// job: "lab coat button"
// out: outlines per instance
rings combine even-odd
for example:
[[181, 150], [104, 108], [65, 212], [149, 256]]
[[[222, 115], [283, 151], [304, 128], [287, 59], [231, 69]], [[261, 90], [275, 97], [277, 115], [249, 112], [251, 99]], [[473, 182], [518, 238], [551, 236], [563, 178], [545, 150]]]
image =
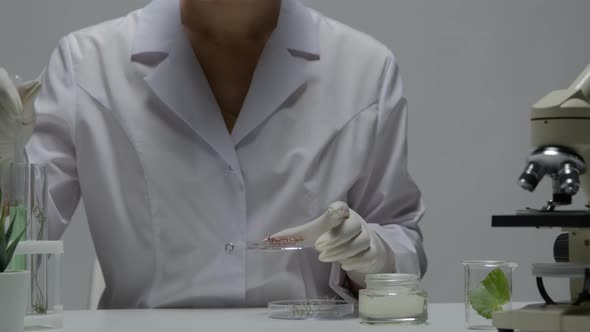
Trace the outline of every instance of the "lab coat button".
[[232, 254], [234, 250], [235, 247], [233, 243], [227, 243], [225, 247], [225, 252], [228, 254]]

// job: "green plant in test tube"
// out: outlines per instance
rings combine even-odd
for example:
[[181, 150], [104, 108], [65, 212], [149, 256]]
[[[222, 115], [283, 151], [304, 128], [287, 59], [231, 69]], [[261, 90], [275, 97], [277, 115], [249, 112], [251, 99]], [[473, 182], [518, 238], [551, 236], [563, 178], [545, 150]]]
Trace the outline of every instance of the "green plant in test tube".
[[[38, 275], [40, 269], [37, 267], [32, 275], [35, 289], [35, 297], [33, 301], [33, 310], [38, 314], [43, 314], [47, 313], [48, 307], [47, 298], [45, 295], [44, 290], [41, 286]], [[43, 209], [39, 207], [39, 205], [35, 203], [32, 210], [32, 222], [39, 224], [38, 233], [35, 235], [37, 240], [42, 240], [44, 230], [45, 222], [45, 215]], [[26, 208], [25, 211], [26, 216]]]
[[[46, 314], [48, 309], [46, 296], [39, 280], [39, 275], [40, 269], [38, 261], [32, 260], [31, 274], [34, 290], [34, 298], [32, 302], [32, 308], [36, 314]], [[25, 239], [26, 228], [28, 224], [27, 219], [27, 210], [26, 206], [19, 204], [11, 209], [11, 219], [14, 220], [14, 225], [13, 240], [17, 238], [15, 234], [20, 234], [20, 241]], [[34, 240], [41, 240], [45, 223], [45, 216], [41, 208], [35, 205], [32, 212], [32, 221], [39, 224], [38, 234], [34, 235]], [[15, 255], [12, 260], [11, 265], [11, 269], [16, 270], [26, 270], [27, 266], [26, 255]]]
[[[13, 230], [10, 235], [10, 241], [17, 241], [30, 240], [39, 241], [45, 240], [44, 231], [45, 227], [44, 198], [37, 196], [38, 190], [42, 191], [45, 190], [43, 185], [38, 189], [38, 184], [42, 184], [43, 181], [37, 182], [44, 177], [37, 177], [37, 169], [28, 164], [18, 164], [21, 166], [10, 166], [13, 167], [24, 167], [24, 172], [20, 168], [12, 174], [12, 181], [14, 181], [10, 199], [11, 203], [5, 202], [6, 205], [11, 204], [10, 208], [6, 210], [9, 217], [13, 222], [12, 226]], [[11, 270], [20, 271], [29, 270], [31, 274], [31, 283], [32, 281], [30, 309], [37, 314], [46, 314], [48, 311], [48, 303], [46, 293], [46, 282], [47, 256], [39, 254], [37, 255], [14, 255], [10, 261], [9, 267]], [[25, 187], [28, 190], [35, 188], [32, 193], [28, 193], [23, 196], [22, 191]]]

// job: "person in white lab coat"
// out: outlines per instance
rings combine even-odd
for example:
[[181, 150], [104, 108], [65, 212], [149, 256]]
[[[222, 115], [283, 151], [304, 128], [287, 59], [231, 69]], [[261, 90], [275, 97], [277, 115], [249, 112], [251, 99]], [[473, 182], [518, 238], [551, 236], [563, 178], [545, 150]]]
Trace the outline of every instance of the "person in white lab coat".
[[[48, 215], [50, 238], [60, 238], [82, 196], [91, 232], [106, 284], [100, 308], [259, 306], [271, 300], [331, 296], [351, 297], [353, 288], [361, 286], [366, 273], [395, 272], [423, 274], [427, 266], [418, 223], [424, 211], [420, 192], [408, 173], [406, 134], [407, 109], [397, 62], [390, 50], [372, 38], [324, 16], [294, 0], [245, 0], [241, 1], [157, 0], [127, 16], [66, 35], [58, 44], [42, 77], [43, 87], [35, 103], [37, 124], [27, 147], [28, 161], [48, 164], [49, 207]], [[277, 233], [299, 235], [298, 227], [311, 221], [328, 226], [311, 249], [279, 253], [248, 249], [247, 244]]]

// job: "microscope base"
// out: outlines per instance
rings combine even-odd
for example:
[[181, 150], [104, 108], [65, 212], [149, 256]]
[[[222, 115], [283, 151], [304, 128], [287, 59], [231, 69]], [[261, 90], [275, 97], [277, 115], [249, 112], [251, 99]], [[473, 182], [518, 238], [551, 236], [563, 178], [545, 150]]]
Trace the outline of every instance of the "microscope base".
[[590, 306], [586, 305], [578, 306], [563, 304], [554, 305], [540, 304], [532, 304], [516, 310], [497, 312], [493, 314], [493, 326], [497, 328], [500, 332], [524, 331], [537, 332], [587, 332], [590, 325]]

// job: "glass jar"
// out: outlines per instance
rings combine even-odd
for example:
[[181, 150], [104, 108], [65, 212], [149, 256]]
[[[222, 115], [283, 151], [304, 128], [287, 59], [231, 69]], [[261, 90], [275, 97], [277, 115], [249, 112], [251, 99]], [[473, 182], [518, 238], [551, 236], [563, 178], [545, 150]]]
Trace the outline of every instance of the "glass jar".
[[366, 280], [367, 288], [359, 291], [359, 314], [362, 323], [369, 324], [395, 323], [410, 324], [418, 324], [426, 322], [428, 317], [427, 310], [427, 293], [422, 289], [420, 276], [412, 274], [374, 274], [366, 276]]
[[[482, 307], [479, 311], [474, 308], [472, 300], [475, 298], [475, 303], [481, 306], [486, 304], [492, 306], [489, 310], [497, 311], [510, 310], [512, 306], [512, 278], [513, 272], [519, 264], [512, 262], [497, 260], [463, 260], [465, 280], [465, 301], [465, 310], [466, 324], [469, 329], [478, 330], [495, 329], [492, 325], [491, 312], [482, 311]], [[495, 275], [495, 277], [488, 287], [483, 283], [490, 275], [493, 271], [501, 273]], [[505, 283], [498, 284], [498, 276], [505, 278]], [[498, 298], [490, 294], [502, 294], [506, 293], [504, 297]], [[490, 293], [487, 289], [491, 286], [494, 286], [494, 292]], [[504, 291], [498, 286], [508, 287]], [[476, 299], [483, 296], [482, 299]]]

